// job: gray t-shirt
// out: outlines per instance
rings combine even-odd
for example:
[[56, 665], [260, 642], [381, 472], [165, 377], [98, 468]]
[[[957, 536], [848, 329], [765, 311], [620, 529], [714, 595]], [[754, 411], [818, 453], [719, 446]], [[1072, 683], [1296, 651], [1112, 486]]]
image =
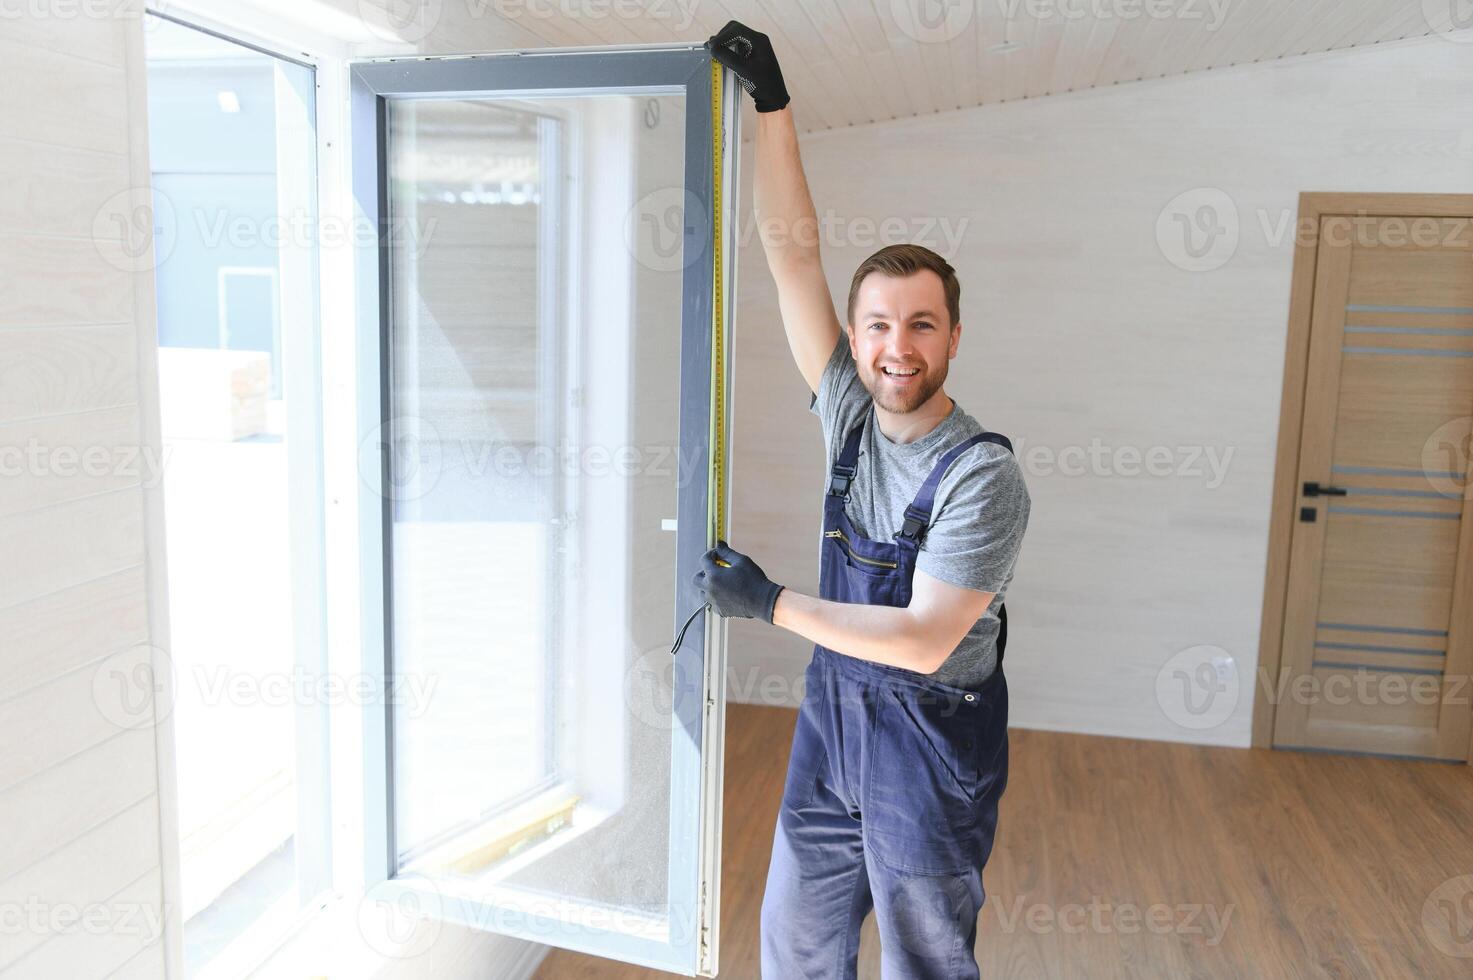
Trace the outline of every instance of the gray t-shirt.
[[[996, 615], [1012, 577], [1032, 504], [1019, 462], [1004, 446], [981, 441], [958, 456], [940, 479], [929, 525], [917, 554], [917, 569], [956, 586], [996, 593], [985, 612], [931, 678], [951, 686], [976, 690], [991, 676], [996, 666], [996, 641], [1001, 622]], [[953, 447], [986, 429], [958, 405], [927, 434], [910, 443], [895, 444], [878, 427], [871, 396], [860, 379], [843, 330], [825, 367], [818, 392], [811, 397], [810, 410], [821, 419], [827, 451], [823, 488], [851, 427], [864, 419], [857, 467], [845, 513], [858, 532], [874, 541], [891, 542], [904, 520], [903, 513], [940, 457]]]

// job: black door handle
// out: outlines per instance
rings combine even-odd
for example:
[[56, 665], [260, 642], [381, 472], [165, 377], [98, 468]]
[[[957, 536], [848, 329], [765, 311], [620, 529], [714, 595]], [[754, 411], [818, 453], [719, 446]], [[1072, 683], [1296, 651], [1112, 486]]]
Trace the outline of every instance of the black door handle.
[[1345, 496], [1348, 491], [1344, 488], [1329, 486], [1322, 486], [1316, 482], [1306, 482], [1303, 486], [1303, 495], [1311, 497], [1322, 495], [1326, 495]]

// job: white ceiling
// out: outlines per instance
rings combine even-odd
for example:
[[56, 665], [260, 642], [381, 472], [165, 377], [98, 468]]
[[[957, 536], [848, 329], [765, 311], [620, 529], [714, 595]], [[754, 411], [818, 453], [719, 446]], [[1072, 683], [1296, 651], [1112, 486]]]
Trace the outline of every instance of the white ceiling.
[[[358, 8], [424, 3], [433, 9], [435, 24], [423, 24], [421, 52], [523, 47], [700, 42], [733, 18], [771, 36], [793, 101], [799, 130], [812, 131], [914, 115], [1450, 31], [1457, 0], [358, 0]], [[1017, 47], [1006, 54], [994, 49], [1005, 41]]]

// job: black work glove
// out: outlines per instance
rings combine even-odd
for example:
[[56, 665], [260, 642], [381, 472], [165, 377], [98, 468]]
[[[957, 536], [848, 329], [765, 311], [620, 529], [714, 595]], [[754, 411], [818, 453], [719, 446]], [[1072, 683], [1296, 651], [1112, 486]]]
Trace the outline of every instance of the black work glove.
[[731, 20], [720, 31], [705, 42], [705, 47], [716, 61], [733, 72], [753, 99], [757, 112], [770, 112], [784, 108], [790, 99], [774, 52], [767, 34], [756, 31], [737, 21]]
[[761, 568], [750, 558], [730, 548], [725, 541], [718, 541], [718, 546], [703, 554], [701, 570], [694, 575], [694, 583], [704, 599], [721, 615], [728, 618], [756, 618], [772, 624], [776, 600], [783, 587], [770, 581]]

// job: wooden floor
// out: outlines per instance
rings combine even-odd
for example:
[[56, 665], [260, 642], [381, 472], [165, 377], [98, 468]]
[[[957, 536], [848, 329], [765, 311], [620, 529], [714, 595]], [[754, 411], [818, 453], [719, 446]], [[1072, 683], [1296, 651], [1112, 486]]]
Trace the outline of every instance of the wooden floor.
[[[1473, 767], [1324, 754], [1217, 748], [1014, 729], [1011, 733], [1011, 776], [1002, 802], [997, 844], [984, 876], [987, 892], [976, 951], [982, 977], [1059, 978], [1466, 978], [1473, 977]], [[732, 703], [728, 713], [719, 977], [759, 978], [759, 909], [796, 711]], [[674, 977], [553, 949], [536, 975], [539, 980]], [[879, 979], [879, 946], [872, 913], [864, 927], [858, 976]]]

